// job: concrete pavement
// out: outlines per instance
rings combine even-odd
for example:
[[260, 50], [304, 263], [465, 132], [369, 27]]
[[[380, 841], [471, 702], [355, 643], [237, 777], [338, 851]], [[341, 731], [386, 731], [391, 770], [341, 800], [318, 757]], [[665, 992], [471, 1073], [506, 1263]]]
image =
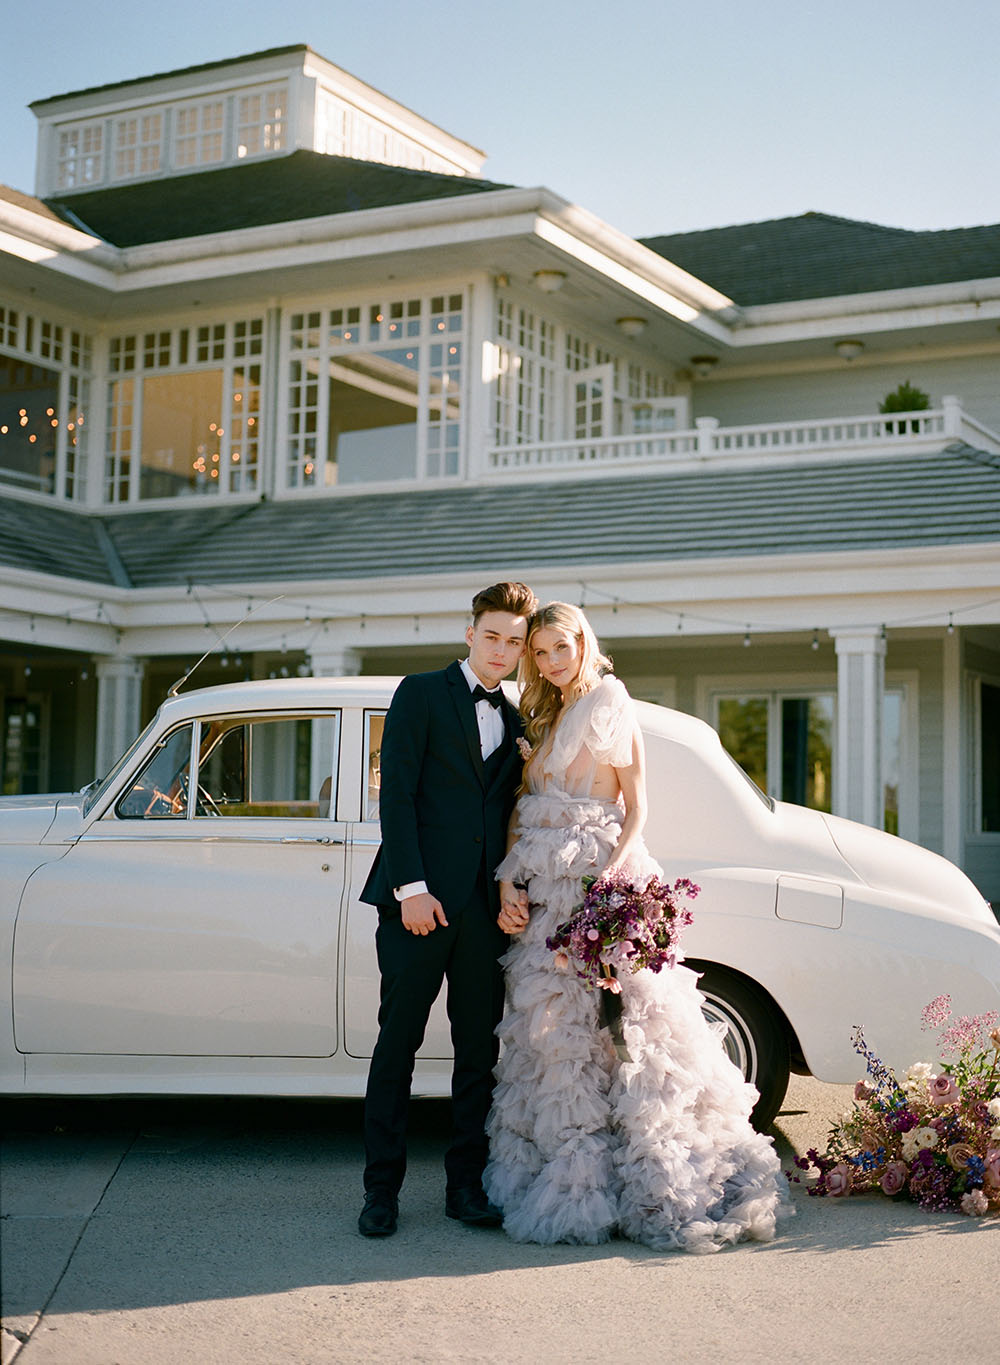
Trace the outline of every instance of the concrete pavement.
[[[446, 1141], [446, 1105], [427, 1101], [414, 1105], [414, 1137], [398, 1235], [385, 1241], [366, 1241], [355, 1231], [360, 1199], [360, 1106], [352, 1102], [45, 1102], [11, 1105], [0, 1170], [4, 1365], [226, 1365], [256, 1359], [299, 1365], [345, 1362], [605, 1362], [610, 1356], [636, 1362], [868, 1362], [902, 1351], [910, 1363], [950, 1358], [972, 1363], [997, 1361], [992, 1301], [1000, 1265], [1000, 1223], [931, 1214], [883, 1199], [814, 1200], [795, 1187], [798, 1215], [771, 1246], [742, 1246], [707, 1257], [661, 1255], [619, 1240], [597, 1248], [518, 1246], [500, 1232], [467, 1230], [444, 1217], [441, 1157]], [[795, 1079], [776, 1127], [783, 1163], [812, 1144], [822, 1145], [830, 1117], [849, 1103], [851, 1089]]]

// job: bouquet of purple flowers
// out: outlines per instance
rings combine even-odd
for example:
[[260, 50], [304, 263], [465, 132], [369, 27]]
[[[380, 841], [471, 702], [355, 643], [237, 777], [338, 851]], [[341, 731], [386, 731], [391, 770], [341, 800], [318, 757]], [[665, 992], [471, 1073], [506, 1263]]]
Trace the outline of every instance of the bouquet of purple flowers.
[[557, 965], [565, 969], [574, 958], [577, 975], [591, 988], [602, 988], [618, 994], [617, 970], [624, 969], [634, 973], [645, 968], [655, 972], [674, 966], [681, 929], [691, 923], [692, 912], [681, 904], [681, 898], [694, 899], [701, 889], [687, 878], [678, 879], [672, 887], [655, 877], [636, 880], [627, 870], [616, 870], [602, 875], [583, 878], [584, 899], [546, 941], [547, 947], [557, 955]]
[[646, 968], [656, 973], [675, 964], [681, 929], [691, 922], [692, 912], [681, 903], [682, 897], [693, 900], [701, 889], [687, 878], [678, 879], [671, 887], [655, 877], [637, 879], [624, 868], [583, 879], [583, 900], [570, 917], [547, 938], [546, 945], [555, 955], [556, 966], [566, 971], [573, 961], [577, 975], [591, 989], [601, 989], [600, 1022], [609, 1029], [619, 1059], [631, 1062], [622, 1032], [619, 968], [634, 973]]

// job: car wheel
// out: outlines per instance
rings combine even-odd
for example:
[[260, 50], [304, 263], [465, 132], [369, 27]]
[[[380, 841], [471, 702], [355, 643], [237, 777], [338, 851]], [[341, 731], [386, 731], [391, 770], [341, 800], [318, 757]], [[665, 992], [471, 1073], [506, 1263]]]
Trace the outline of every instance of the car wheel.
[[751, 1114], [751, 1121], [758, 1132], [769, 1128], [783, 1101], [788, 1085], [790, 1069], [789, 1047], [786, 1033], [773, 1005], [764, 993], [752, 984], [718, 968], [705, 967], [698, 987], [704, 997], [703, 1013], [710, 1024], [724, 1024], [726, 1028], [723, 1044], [728, 1056], [758, 1090], [760, 1097]]

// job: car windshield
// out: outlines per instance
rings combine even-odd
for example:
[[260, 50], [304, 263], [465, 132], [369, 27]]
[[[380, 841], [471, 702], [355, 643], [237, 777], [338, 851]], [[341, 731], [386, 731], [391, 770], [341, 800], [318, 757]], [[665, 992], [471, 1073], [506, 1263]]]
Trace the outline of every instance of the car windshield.
[[105, 777], [98, 779], [84, 787], [82, 793], [85, 797], [83, 814], [87, 815], [99, 802], [104, 794], [116, 785], [116, 780], [123, 771], [129, 767], [137, 752], [144, 744], [155, 723], [155, 716]]
[[775, 808], [774, 800], [762, 790], [752, 778], [746, 772], [732, 755], [725, 751], [726, 756], [759, 799], [766, 805], [769, 810], [773, 812]]

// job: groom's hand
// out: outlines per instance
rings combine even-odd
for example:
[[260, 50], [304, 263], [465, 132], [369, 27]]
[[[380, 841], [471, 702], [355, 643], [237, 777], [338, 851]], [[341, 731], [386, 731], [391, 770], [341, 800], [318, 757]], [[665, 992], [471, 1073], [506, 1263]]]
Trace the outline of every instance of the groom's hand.
[[401, 904], [401, 916], [404, 927], [412, 933], [423, 936], [432, 932], [439, 922], [443, 927], [448, 924], [442, 905], [429, 891], [402, 899]]
[[529, 904], [526, 889], [516, 887], [510, 882], [502, 881], [500, 885], [501, 911], [498, 917], [498, 926], [506, 933], [514, 935], [522, 933], [527, 926], [529, 916]]

